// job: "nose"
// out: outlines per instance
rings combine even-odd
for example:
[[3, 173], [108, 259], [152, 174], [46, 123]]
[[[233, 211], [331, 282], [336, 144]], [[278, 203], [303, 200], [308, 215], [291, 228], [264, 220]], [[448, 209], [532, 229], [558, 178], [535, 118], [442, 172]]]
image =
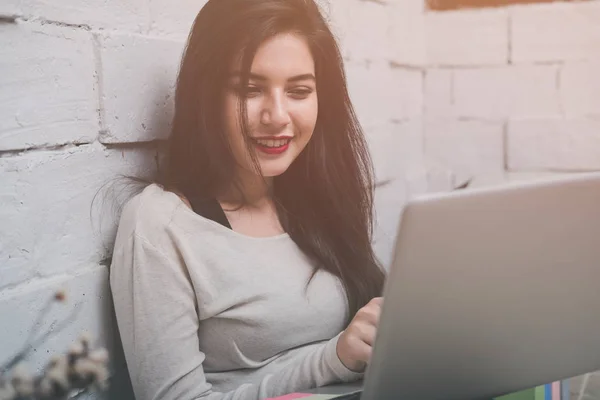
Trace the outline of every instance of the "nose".
[[283, 95], [277, 93], [269, 96], [265, 99], [265, 103], [261, 112], [261, 122], [263, 125], [270, 126], [275, 129], [284, 127], [290, 123], [290, 117], [285, 99]]

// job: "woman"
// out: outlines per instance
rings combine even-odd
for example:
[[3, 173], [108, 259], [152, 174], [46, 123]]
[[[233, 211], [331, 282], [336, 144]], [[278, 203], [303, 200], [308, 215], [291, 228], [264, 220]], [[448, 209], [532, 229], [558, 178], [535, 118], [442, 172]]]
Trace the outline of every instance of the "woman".
[[124, 352], [137, 399], [254, 399], [272, 397], [328, 384], [359, 379], [369, 361], [379, 315], [384, 274], [371, 249], [372, 169], [364, 138], [349, 101], [339, 48], [313, 0], [209, 0], [196, 18], [182, 62], [176, 90], [175, 113], [166, 164], [159, 178], [128, 202], [122, 214], [114, 250], [110, 281]]

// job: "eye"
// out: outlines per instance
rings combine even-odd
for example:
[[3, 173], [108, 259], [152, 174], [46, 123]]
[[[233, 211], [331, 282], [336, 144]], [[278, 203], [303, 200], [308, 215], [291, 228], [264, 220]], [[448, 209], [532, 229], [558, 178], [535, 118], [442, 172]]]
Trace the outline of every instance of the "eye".
[[253, 86], [248, 86], [242, 89], [242, 95], [246, 97], [246, 98], [250, 98], [255, 97], [261, 94], [261, 90], [259, 87]]
[[249, 98], [258, 96], [261, 92], [261, 90], [259, 87], [250, 85], [244, 87], [240, 85], [234, 85], [233, 88], [234, 90], [239, 96]]
[[292, 98], [297, 99], [304, 99], [308, 97], [312, 94], [313, 90], [312, 88], [306, 87], [302, 87], [298, 88], [294, 88], [288, 92]]

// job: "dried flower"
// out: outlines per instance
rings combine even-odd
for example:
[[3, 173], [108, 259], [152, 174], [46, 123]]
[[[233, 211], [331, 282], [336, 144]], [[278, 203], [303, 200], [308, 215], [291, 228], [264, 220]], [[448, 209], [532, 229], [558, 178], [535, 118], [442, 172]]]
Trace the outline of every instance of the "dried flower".
[[15, 398], [16, 396], [16, 392], [11, 382], [5, 379], [0, 376], [0, 400], [11, 400]]
[[85, 346], [80, 342], [77, 342], [69, 347], [69, 349], [68, 354], [71, 356], [78, 356], [84, 354], [85, 350]]
[[34, 384], [33, 377], [26, 368], [24, 364], [21, 363], [15, 367], [11, 381], [13, 387], [18, 397], [27, 397], [31, 396], [34, 392]]
[[66, 354], [59, 356], [55, 356], [46, 368], [43, 375], [40, 380], [40, 388], [51, 397], [52, 396], [58, 397], [67, 394], [70, 389], [68, 374], [68, 363]]
[[57, 301], [64, 301], [65, 297], [64, 291], [59, 291], [50, 300], [43, 309], [33, 326], [30, 334], [23, 349], [14, 356], [5, 364], [0, 366], [0, 400], [61, 400], [66, 399], [72, 390], [77, 389], [87, 390], [94, 387], [103, 390], [108, 387], [109, 378], [108, 367], [108, 352], [102, 348], [92, 349], [92, 336], [88, 333], [84, 333], [77, 342], [70, 346], [68, 353], [52, 357], [41, 375], [34, 377], [25, 368], [22, 362], [34, 348], [44, 342], [51, 336], [59, 332], [71, 322], [76, 316], [77, 308], [52, 331], [39, 335], [37, 330], [52, 304]]
[[89, 358], [95, 362], [100, 363], [106, 364], [107, 363], [109, 358], [108, 353], [106, 349], [101, 348], [95, 350], [90, 353]]
[[91, 345], [92, 339], [92, 335], [88, 332], [83, 332], [80, 337], [80, 340], [83, 345], [87, 348], [88, 348], [88, 350]]

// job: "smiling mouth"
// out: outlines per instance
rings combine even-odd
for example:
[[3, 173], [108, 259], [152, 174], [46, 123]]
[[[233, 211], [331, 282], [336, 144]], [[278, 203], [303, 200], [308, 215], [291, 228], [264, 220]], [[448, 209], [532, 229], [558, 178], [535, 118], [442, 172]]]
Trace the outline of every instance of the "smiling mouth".
[[289, 145], [293, 138], [291, 137], [283, 137], [281, 138], [252, 138], [252, 140], [258, 150], [265, 154], [270, 155], [279, 155], [287, 151]]
[[252, 138], [253, 142], [259, 146], [261, 147], [277, 149], [277, 148], [281, 148], [288, 145], [292, 139], [293, 138], [285, 137], [287, 138], [273, 139], [266, 139]]

